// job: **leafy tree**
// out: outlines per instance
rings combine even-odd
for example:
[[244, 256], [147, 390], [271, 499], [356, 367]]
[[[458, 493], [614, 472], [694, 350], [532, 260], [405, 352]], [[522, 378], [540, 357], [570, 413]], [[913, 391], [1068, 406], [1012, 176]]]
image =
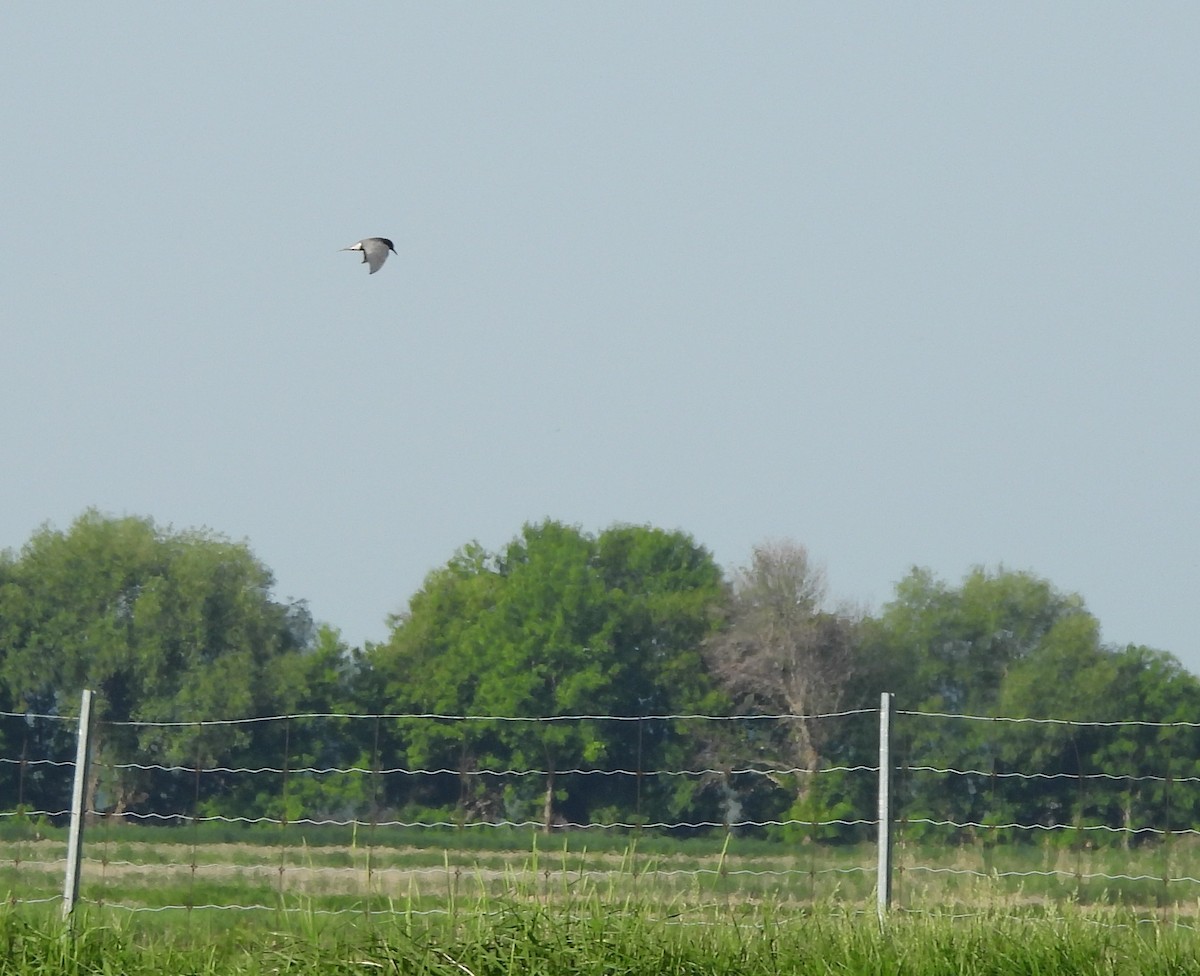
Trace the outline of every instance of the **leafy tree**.
[[[975, 570], [957, 588], [947, 585], [917, 570], [897, 586], [897, 597], [869, 627], [868, 650], [877, 659], [894, 661], [892, 676], [903, 703], [922, 710], [1056, 722], [974, 722], [955, 718], [903, 717], [898, 721], [900, 752], [922, 766], [960, 770], [949, 774], [924, 771], [903, 774], [899, 791], [907, 818], [989, 823], [1176, 829], [1200, 817], [1200, 803], [1178, 785], [1181, 779], [1200, 775], [1200, 735], [1189, 726], [1166, 727], [1109, 723], [1191, 721], [1200, 707], [1200, 683], [1170, 655], [1135, 646], [1116, 651], [1101, 644], [1099, 625], [1077, 596], [1062, 593], [1032, 574]], [[1152, 836], [1144, 832], [1118, 834], [1123, 843]], [[1054, 835], [1070, 843], [1082, 843], [1081, 833]], [[1029, 839], [1035, 835], [984, 834], [988, 837]], [[1107, 832], [1088, 837], [1109, 839]]]
[[[1200, 678], [1186, 670], [1174, 655], [1142, 646], [1131, 645], [1109, 652], [1114, 675], [1105, 697], [1109, 712], [1124, 721], [1137, 718], [1157, 723], [1178, 723], [1161, 726], [1124, 725], [1097, 747], [1092, 758], [1096, 772], [1123, 777], [1118, 809], [1111, 822], [1129, 830], [1194, 828], [1200, 820], [1200, 732], [1193, 724], [1200, 715]], [[1156, 834], [1122, 834], [1123, 843], [1132, 836], [1143, 840]]]
[[[288, 705], [274, 667], [279, 658], [300, 652], [311, 640], [311, 622], [303, 605], [285, 605], [271, 599], [272, 576], [246, 546], [200, 531], [177, 532], [159, 527], [150, 519], [105, 516], [93, 510], [83, 514], [65, 533], [44, 526], [7, 563], [0, 592], [0, 681], [20, 706], [50, 713], [73, 713], [82, 688], [96, 689], [98, 771], [116, 760], [149, 762], [209, 762], [248, 742], [249, 730], [225, 726], [180, 730], [113, 724], [254, 716]], [[171, 783], [152, 788], [143, 771], [114, 771], [100, 786], [101, 802], [116, 813], [155, 804], [151, 789], [172, 790]]]
[[928, 570], [915, 569], [896, 585], [896, 598], [884, 607], [880, 618], [875, 652], [888, 655], [901, 664], [896, 677], [909, 676], [897, 690], [910, 707], [989, 715], [999, 696], [1001, 683], [1010, 668], [1038, 649], [1051, 629], [1065, 617], [1088, 616], [1080, 596], [1058, 592], [1049, 582], [1030, 573], [976, 568], [955, 588], [935, 579]]
[[[1150, 838], [1147, 830], [1170, 830], [1192, 825], [1200, 814], [1196, 789], [1180, 788], [1178, 781], [1200, 776], [1200, 735], [1190, 724], [1200, 712], [1200, 682], [1170, 654], [1132, 645], [1119, 650], [1100, 646], [1097, 627], [1091, 634], [1069, 635], [1010, 676], [1011, 687], [1005, 686], [1004, 705], [1014, 715], [1072, 720], [1083, 724], [1015, 726], [1002, 738], [1007, 767], [1065, 774], [1054, 780], [1023, 781], [1021, 793], [1027, 805], [1017, 813], [1028, 822], [1044, 822], [1055, 814], [1060, 821], [1122, 828], [1121, 843]], [[1088, 779], [1098, 774], [1108, 778], [1098, 781]]]
[[[698, 648], [715, 623], [714, 609], [721, 592], [721, 573], [709, 554], [685, 535], [646, 527], [618, 526], [594, 536], [550, 520], [525, 526], [520, 535], [496, 554], [470, 544], [428, 577], [405, 614], [394, 618], [390, 641], [371, 650], [368, 664], [385, 694], [378, 704], [389, 711], [551, 719], [585, 714], [625, 717], [711, 708], [721, 699], [704, 675]], [[393, 742], [414, 766], [457, 769], [460, 815], [525, 819], [540, 802], [539, 818], [548, 825], [559, 815], [580, 819], [608, 804], [627, 801], [634, 786], [613, 776], [568, 782], [559, 773], [570, 768], [647, 768], [682, 754], [688, 746], [664, 723], [572, 719], [546, 722], [483, 721], [446, 723], [419, 720], [395, 729]], [[500, 787], [494, 779], [470, 775], [481, 768], [540, 768], [547, 771], [539, 800], [522, 784]], [[688, 790], [660, 787], [654, 800], [678, 811], [692, 799]], [[453, 776], [427, 780], [423, 803], [444, 798]]]
[[[1095, 642], [1095, 623], [1078, 596], [1059, 592], [1048, 581], [1029, 573], [975, 568], [956, 588], [936, 579], [928, 571], [915, 569], [897, 585], [895, 597], [869, 628], [868, 650], [878, 661], [886, 661], [901, 708], [984, 716], [1000, 714], [1007, 679], [1015, 690], [1025, 673], [1032, 676], [1045, 655], [1085, 655]], [[982, 822], [999, 814], [991, 802], [996, 782], [989, 777], [998, 764], [1001, 738], [994, 726], [951, 718], [899, 718], [897, 724], [898, 755], [914, 757], [917, 765], [979, 772], [964, 774], [904, 773], [897, 784], [897, 794], [910, 818]]]
[[[271, 664], [276, 713], [289, 716], [252, 724], [248, 736], [231, 750], [224, 762], [226, 766], [287, 768], [287, 775], [262, 773], [247, 775], [213, 773], [201, 808], [203, 813], [232, 815], [252, 811], [255, 816], [269, 815], [294, 820], [300, 817], [346, 819], [371, 815], [379, 785], [369, 773], [377, 768], [376, 719], [367, 717], [343, 717], [362, 715], [362, 704], [357, 700], [359, 663], [336, 629], [323, 625], [317, 628], [313, 641], [303, 652], [280, 655]], [[316, 772], [310, 770], [342, 770], [351, 768], [367, 771], [362, 773]]]
[[[1116, 719], [1108, 697], [1116, 674], [1111, 654], [1101, 645], [1099, 623], [1090, 614], [1080, 613], [1059, 618], [1044, 634], [1038, 647], [1013, 664], [1002, 680], [994, 713], [1012, 719], [1055, 719], [1054, 724], [1007, 722], [975, 730], [987, 743], [979, 748], [989, 756], [982, 768], [992, 774], [1009, 774], [1002, 781], [977, 779], [970, 794], [975, 808], [961, 814], [976, 819], [1049, 826], [1064, 823], [1104, 822], [1104, 813], [1089, 798], [1080, 776], [1094, 771], [1090, 755], [1111, 733], [1094, 724], [1076, 724]], [[1039, 778], [1022, 778], [1035, 771]]]

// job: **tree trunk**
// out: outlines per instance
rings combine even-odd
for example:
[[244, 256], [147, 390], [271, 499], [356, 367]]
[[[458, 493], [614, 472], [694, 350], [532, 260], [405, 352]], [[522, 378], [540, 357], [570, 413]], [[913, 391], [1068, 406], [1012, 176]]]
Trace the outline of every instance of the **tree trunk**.
[[547, 834], [551, 833], [553, 822], [553, 801], [555, 777], [555, 772], [552, 764], [548, 770], [543, 812], [543, 831]]

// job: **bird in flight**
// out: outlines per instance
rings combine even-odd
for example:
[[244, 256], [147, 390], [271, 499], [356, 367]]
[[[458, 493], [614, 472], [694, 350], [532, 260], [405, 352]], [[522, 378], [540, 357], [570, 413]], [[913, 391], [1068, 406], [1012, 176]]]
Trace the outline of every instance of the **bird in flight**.
[[370, 274], [374, 274], [384, 263], [389, 251], [396, 254], [392, 240], [379, 237], [370, 237], [362, 240], [353, 245], [340, 250], [361, 251], [363, 255], [363, 263], [367, 263], [370, 268]]

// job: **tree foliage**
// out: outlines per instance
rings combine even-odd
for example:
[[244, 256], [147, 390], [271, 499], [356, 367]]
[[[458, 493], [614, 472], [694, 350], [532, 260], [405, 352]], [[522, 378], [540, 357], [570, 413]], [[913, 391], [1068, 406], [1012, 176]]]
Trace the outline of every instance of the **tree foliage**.
[[[272, 575], [245, 546], [205, 532], [175, 532], [138, 517], [111, 518], [89, 510], [63, 532], [46, 527], [36, 532], [19, 554], [7, 556], [0, 592], [0, 682], [17, 706], [44, 713], [74, 712], [83, 688], [97, 691], [96, 714], [107, 721], [97, 747], [102, 758], [107, 750], [146, 761], [211, 761], [244, 743], [247, 733], [227, 727], [200, 728], [185, 736], [148, 725], [135, 732], [114, 722], [168, 722], [180, 718], [213, 719], [254, 715], [290, 705], [281, 680], [280, 660], [305, 648], [312, 624], [303, 605], [282, 605], [271, 598]], [[100, 803], [121, 811], [151, 802], [136, 771], [126, 770], [101, 785]]]
[[[870, 832], [812, 825], [861, 818], [873, 805], [876, 707], [880, 691], [895, 691], [901, 710], [892, 744], [902, 763], [896, 792], [911, 832], [936, 829], [927, 822], [1120, 827], [1123, 842], [1200, 823], [1200, 798], [1180, 785], [1200, 780], [1200, 682], [1169, 653], [1135, 645], [1112, 648], [1080, 598], [1031, 573], [977, 568], [955, 583], [914, 568], [877, 614], [831, 606], [823, 577], [801, 545], [783, 540], [756, 547], [749, 564], [726, 580], [708, 551], [683, 532], [620, 524], [593, 535], [553, 520], [530, 524], [496, 552], [471, 543], [430, 574], [381, 644], [351, 649], [330, 626], [315, 627], [303, 604], [275, 600], [271, 573], [246, 546], [205, 531], [175, 531], [145, 519], [88, 512], [63, 531], [40, 528], [20, 551], [0, 553], [0, 712], [0, 752], [70, 760], [72, 726], [54, 718], [74, 713], [82, 688], [95, 689], [100, 719], [99, 778], [90, 785], [95, 808], [116, 813], [369, 817], [385, 815], [542, 823], [775, 821], [784, 836], [851, 839]], [[65, 767], [0, 763], [0, 793], [16, 806], [61, 808]], [[350, 768], [422, 773], [368, 777], [320, 772]], [[175, 727], [171, 722], [277, 716], [289, 718]], [[204, 776], [175, 774], [199, 767], [220, 767]], [[704, 773], [653, 775], [692, 768]]]
[[[391, 640], [375, 649], [368, 663], [385, 691], [382, 705], [394, 711], [551, 719], [574, 715], [609, 715], [619, 718], [712, 709], [721, 698], [703, 670], [699, 649], [715, 623], [714, 607], [721, 591], [721, 573], [708, 553], [683, 534], [636, 526], [618, 526], [593, 536], [552, 520], [525, 526], [520, 535], [496, 554], [470, 545], [428, 578], [405, 614], [394, 619]], [[589, 721], [491, 722], [450, 725], [413, 724], [398, 744], [410, 762], [474, 772], [475, 768], [530, 767], [548, 771], [537, 815], [548, 823], [560, 813], [574, 819], [621, 799], [619, 785], [573, 789], [558, 771], [610, 764], [639, 770], [681, 755], [688, 746], [658, 724], [598, 719]], [[522, 819], [532, 816], [534, 797], [516, 788], [498, 794], [486, 779], [461, 779], [458, 784], [460, 813]]]
[[[1172, 722], [1200, 702], [1200, 684], [1170, 655], [1139, 648], [1113, 649], [1102, 644], [1099, 625], [1078, 596], [1061, 592], [1031, 573], [975, 569], [955, 588], [917, 569], [897, 586], [897, 596], [870, 625], [868, 655], [894, 662], [892, 685], [908, 708], [1010, 719], [1055, 719], [1055, 723], [986, 722], [910, 717], [900, 720], [899, 749], [925, 766], [959, 771], [938, 777], [930, 774], [905, 776], [899, 790], [907, 817], [954, 822], [1128, 826], [1154, 808], [1155, 828], [1200, 814], [1200, 803], [1176, 795], [1173, 812], [1164, 808], [1162, 787], [1140, 775], [1149, 769], [1169, 777], [1198, 771], [1191, 758], [1200, 746], [1195, 730], [1097, 724], [1135, 721]], [[1097, 789], [1090, 778], [1096, 774], [1117, 775], [1125, 790]]]

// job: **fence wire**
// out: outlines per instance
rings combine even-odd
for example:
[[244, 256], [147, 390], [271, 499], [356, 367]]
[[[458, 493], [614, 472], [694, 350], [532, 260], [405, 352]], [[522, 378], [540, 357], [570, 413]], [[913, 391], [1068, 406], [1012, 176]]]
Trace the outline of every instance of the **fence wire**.
[[[204, 721], [100, 722], [83, 864], [83, 902], [123, 912], [226, 911], [375, 916], [446, 913], [467, 898], [514, 896], [567, 900], [585, 893], [620, 899], [642, 897], [700, 919], [731, 904], [820, 905], [863, 911], [873, 898], [877, 708], [806, 715], [490, 716], [481, 715], [308, 713]], [[897, 710], [894, 741], [893, 884], [899, 911], [964, 917], [1071, 902], [1132, 909], [1153, 920], [1190, 925], [1200, 910], [1200, 751], [1187, 736], [1200, 721], [1080, 721]], [[0, 763], [5, 799], [0, 815], [0, 875], [12, 904], [43, 905], [61, 898], [65, 820], [72, 768], [71, 716], [0, 712], [26, 731], [20, 743], [9, 734]], [[393, 741], [400, 734], [449, 735], [504, 726], [567, 729], [610, 722], [696, 740], [706, 760], [660, 765], [626, 762], [514, 763], [463, 754], [460, 763], [407, 761]], [[744, 751], [778, 749], [786, 730], [802, 725], [820, 730], [825, 760], [811, 765]], [[352, 761], [329, 759], [352, 728], [373, 729]], [[246, 741], [273, 726], [272, 757], [245, 762]], [[572, 816], [570, 803], [608, 789], [613, 802], [582, 804], [589, 816]], [[440, 789], [456, 802], [420, 807], [421, 789]], [[703, 810], [698, 795], [719, 815], [661, 815], [660, 809]], [[708, 741], [694, 727], [737, 731]]]

